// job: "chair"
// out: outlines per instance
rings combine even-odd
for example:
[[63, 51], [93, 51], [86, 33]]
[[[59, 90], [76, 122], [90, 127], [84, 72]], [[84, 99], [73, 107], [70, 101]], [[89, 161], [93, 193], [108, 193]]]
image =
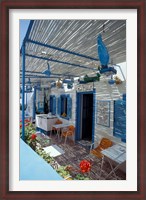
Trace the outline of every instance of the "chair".
[[110, 147], [113, 145], [113, 142], [107, 138], [102, 138], [100, 142], [100, 143], [96, 148], [92, 149], [92, 146], [95, 144], [92, 144], [90, 150], [90, 154], [92, 154], [98, 158], [100, 159], [99, 162], [101, 161], [101, 168], [99, 176], [101, 176], [102, 168], [104, 160], [104, 156], [101, 152], [101, 151]]
[[72, 136], [73, 141], [74, 140], [73, 135], [74, 137], [75, 127], [72, 125], [71, 125], [67, 128], [62, 129], [61, 138], [62, 140], [62, 137], [65, 137], [65, 139], [64, 143], [66, 144], [67, 137]]
[[102, 158], [103, 157], [103, 153], [102, 155], [101, 151], [110, 147], [113, 145], [112, 141], [107, 138], [102, 138], [100, 142], [100, 143], [96, 148], [92, 149], [93, 143], [90, 149], [90, 153], [94, 155], [99, 158]]

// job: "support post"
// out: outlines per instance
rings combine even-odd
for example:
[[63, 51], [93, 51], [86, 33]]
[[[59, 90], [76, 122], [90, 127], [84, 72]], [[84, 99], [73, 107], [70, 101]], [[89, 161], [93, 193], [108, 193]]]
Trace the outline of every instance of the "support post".
[[27, 107], [27, 91], [26, 93], [26, 109]]
[[25, 142], [25, 42], [23, 42], [22, 49], [22, 138]]

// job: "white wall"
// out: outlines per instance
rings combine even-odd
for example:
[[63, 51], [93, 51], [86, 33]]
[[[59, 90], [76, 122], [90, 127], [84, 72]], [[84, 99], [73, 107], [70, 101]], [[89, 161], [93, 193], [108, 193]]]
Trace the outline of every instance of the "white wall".
[[[109, 100], [111, 101], [110, 120], [110, 127], [107, 127], [97, 124], [96, 120], [97, 116], [97, 109], [95, 106], [95, 133], [94, 140], [95, 142], [101, 139], [101, 137], [106, 137], [112, 139], [112, 141], [118, 142], [122, 142], [121, 141], [120, 139], [113, 136], [113, 101], [122, 98], [122, 93], [126, 93], [126, 81], [123, 81], [121, 84], [117, 85], [118, 84], [109, 85], [108, 81], [109, 79], [109, 78], [102, 76], [100, 81], [98, 83], [98, 81], [94, 83], [94, 87], [96, 88], [96, 103], [98, 99], [99, 100]], [[70, 94], [70, 95], [72, 98], [72, 117], [70, 121], [69, 119], [69, 122], [72, 122], [75, 126], [76, 118], [76, 90], [78, 90], [80, 86], [82, 89], [79, 91], [86, 91], [86, 89], [91, 91], [91, 87], [93, 90], [93, 83], [87, 83], [89, 84], [79, 85], [75, 86], [73, 90], [65, 91], [65, 89], [52, 88], [51, 90], [51, 94], [56, 96], [57, 99], [61, 94]], [[62, 118], [60, 119], [64, 122], [68, 122], [68, 120]]]

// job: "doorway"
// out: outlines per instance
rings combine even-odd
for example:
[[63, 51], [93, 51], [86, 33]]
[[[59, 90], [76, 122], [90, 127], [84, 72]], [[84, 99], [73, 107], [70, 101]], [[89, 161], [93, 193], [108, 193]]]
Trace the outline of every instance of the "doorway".
[[92, 125], [93, 109], [93, 94], [83, 94], [83, 102], [81, 106], [82, 117], [81, 121], [82, 119], [81, 134], [81, 139], [84, 140], [92, 140]]
[[76, 141], [80, 142], [83, 141], [83, 143], [87, 143], [88, 142], [90, 143], [94, 141], [94, 127], [93, 118], [94, 120], [93, 113], [94, 113], [93, 106], [93, 100], [94, 102], [93, 95], [93, 91], [89, 91], [91, 92], [78, 92], [77, 95], [77, 100], [76, 117]]

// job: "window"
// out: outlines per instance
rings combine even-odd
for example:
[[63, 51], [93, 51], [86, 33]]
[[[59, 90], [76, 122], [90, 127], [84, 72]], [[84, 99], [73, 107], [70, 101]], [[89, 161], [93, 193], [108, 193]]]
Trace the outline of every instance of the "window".
[[72, 100], [69, 94], [66, 95], [66, 94], [62, 95], [58, 98], [58, 113], [60, 116], [61, 117], [66, 119], [70, 119], [71, 117]]
[[55, 95], [50, 95], [50, 111], [54, 116], [56, 113], [56, 99]]

